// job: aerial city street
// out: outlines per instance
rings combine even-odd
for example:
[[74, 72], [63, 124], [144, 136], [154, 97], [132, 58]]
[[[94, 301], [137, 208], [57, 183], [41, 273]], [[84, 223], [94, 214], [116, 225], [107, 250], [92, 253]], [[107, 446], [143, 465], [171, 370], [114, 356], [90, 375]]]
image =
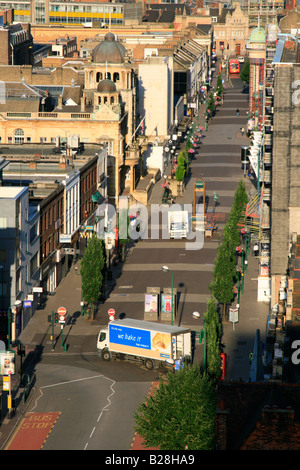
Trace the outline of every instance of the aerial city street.
[[300, 195], [298, 154], [299, 110], [299, 46], [297, 25], [300, 20], [296, 2], [279, 0], [212, 2], [201, 0], [180, 3], [79, 1], [17, 4], [13, 1], [2, 3], [2, 38], [0, 121], [0, 336], [1, 389], [0, 442], [1, 450], [101, 450], [104, 464], [198, 464], [197, 450], [295, 450], [300, 448], [300, 417], [299, 360], [300, 344], [299, 269]]

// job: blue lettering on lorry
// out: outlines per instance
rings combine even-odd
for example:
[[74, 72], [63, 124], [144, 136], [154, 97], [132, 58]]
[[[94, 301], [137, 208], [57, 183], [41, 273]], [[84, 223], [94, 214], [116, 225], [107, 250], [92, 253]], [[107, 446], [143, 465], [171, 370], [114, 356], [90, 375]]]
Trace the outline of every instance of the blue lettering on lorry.
[[117, 325], [110, 323], [109, 326], [109, 341], [112, 343], [117, 344], [146, 349], [151, 349], [151, 335], [150, 331], [147, 331], [134, 328], [130, 328]]

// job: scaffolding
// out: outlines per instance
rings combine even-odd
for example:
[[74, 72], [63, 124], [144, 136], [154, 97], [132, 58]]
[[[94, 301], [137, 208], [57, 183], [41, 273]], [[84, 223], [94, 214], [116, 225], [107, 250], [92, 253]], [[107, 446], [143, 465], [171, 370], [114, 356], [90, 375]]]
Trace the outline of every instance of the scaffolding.
[[284, 0], [245, 0], [243, 10], [248, 13], [249, 21], [249, 26], [250, 28], [254, 27], [258, 25], [258, 16], [259, 20], [260, 26], [264, 26], [268, 24], [277, 24], [277, 16], [279, 11], [284, 10]]

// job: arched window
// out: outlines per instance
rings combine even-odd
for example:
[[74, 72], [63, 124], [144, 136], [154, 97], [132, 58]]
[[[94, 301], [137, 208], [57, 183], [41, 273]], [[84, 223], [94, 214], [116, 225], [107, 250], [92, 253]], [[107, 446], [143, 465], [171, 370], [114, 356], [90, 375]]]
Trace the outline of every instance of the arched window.
[[111, 104], [114, 104], [114, 96], [111, 96], [110, 101]]
[[14, 143], [19, 144], [25, 143], [24, 142], [24, 131], [21, 129], [16, 129], [14, 132]]
[[119, 81], [120, 77], [118, 72], [115, 72], [113, 75], [113, 81], [115, 82]]
[[99, 82], [102, 80], [102, 72], [97, 72], [96, 77], [96, 81]]

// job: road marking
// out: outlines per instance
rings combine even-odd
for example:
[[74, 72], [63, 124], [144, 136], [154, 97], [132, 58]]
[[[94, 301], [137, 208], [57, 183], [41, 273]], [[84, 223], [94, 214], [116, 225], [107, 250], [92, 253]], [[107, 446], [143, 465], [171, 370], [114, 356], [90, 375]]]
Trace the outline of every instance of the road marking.
[[76, 379], [68, 381], [58, 383], [47, 385], [40, 387], [40, 389], [44, 389], [58, 386], [67, 384], [81, 381], [88, 380], [96, 378], [105, 377], [102, 375], [98, 375], [96, 376], [88, 377], [84, 378]]
[[19, 428], [6, 448], [6, 450], [40, 450], [43, 446], [54, 426], [61, 412], [33, 413], [28, 412], [23, 419]]
[[[177, 271], [201, 271], [205, 272], [207, 271], [212, 272], [215, 264], [206, 263], [208, 264], [202, 264], [194, 263], [196, 264], [173, 263], [168, 264], [170, 270]], [[138, 264], [134, 263], [132, 264], [127, 264], [123, 266], [123, 271], [139, 271], [137, 272], [146, 271], [157, 271], [157, 272], [161, 271], [161, 264]]]
[[[107, 397], [108, 403], [101, 411], [97, 419], [97, 423], [99, 423], [104, 411], [108, 411], [107, 409], [111, 404], [110, 396], [111, 398], [115, 393], [114, 389], [113, 388], [116, 382], [114, 380], [110, 387], [112, 393]], [[96, 429], [96, 426], [94, 426], [92, 431], [89, 437], [91, 439]], [[84, 447], [84, 449], [85, 451], [88, 447], [89, 442], [87, 442]], [[110, 378], [109, 380], [111, 380]]]

